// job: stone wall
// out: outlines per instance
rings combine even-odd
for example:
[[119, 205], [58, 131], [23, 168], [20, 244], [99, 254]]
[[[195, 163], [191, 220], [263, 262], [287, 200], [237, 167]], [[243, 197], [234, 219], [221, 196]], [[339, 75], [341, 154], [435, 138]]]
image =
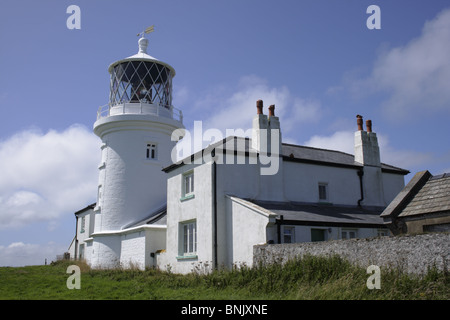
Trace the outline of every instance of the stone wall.
[[287, 244], [283, 244], [255, 245], [253, 251], [253, 262], [255, 266], [260, 264], [281, 263], [293, 258], [302, 256], [306, 254], [325, 256], [331, 256], [336, 254], [362, 267], [366, 268], [370, 265], [376, 265], [380, 267], [384, 267], [399, 268], [405, 272], [416, 274], [422, 274], [426, 273], [429, 267], [435, 266], [440, 270], [449, 270], [450, 260], [450, 233], [428, 233], [430, 234], [410, 235], [405, 235], [393, 237], [383, 237], [364, 239], [334, 240], [333, 241]]

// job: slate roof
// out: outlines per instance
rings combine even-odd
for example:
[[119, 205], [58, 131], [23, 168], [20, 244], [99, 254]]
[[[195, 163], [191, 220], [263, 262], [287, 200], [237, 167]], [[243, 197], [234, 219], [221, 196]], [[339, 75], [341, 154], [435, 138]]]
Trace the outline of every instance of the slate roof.
[[[282, 146], [282, 153], [284, 160], [289, 160], [301, 162], [305, 162], [318, 163], [339, 166], [361, 168], [362, 164], [355, 162], [354, 155], [339, 151], [305, 146], [295, 145], [283, 143]], [[405, 175], [410, 171], [383, 163], [382, 162], [381, 167], [383, 171], [388, 172], [397, 173]]]
[[418, 192], [406, 206], [398, 216], [399, 217], [413, 216], [423, 214], [450, 211], [450, 173], [447, 173], [436, 176], [432, 176], [421, 188]]
[[94, 204], [91, 204], [82, 209], [81, 209], [74, 213], [76, 217], [79, 213], [80, 214], [90, 209], [94, 209], [96, 205], [96, 203], [92, 203]]
[[145, 225], [166, 225], [167, 223], [167, 207], [168, 206], [164, 205], [163, 206], [154, 211], [148, 215], [148, 216], [141, 220], [127, 225], [122, 228], [123, 229]]
[[334, 205], [310, 203], [280, 202], [272, 202], [253, 200], [247, 200], [271, 212], [283, 217], [284, 224], [309, 225], [332, 226], [363, 227], [384, 227], [383, 220], [380, 215], [384, 208], [380, 207], [366, 208], [354, 206]]
[[405, 187], [388, 206], [380, 216], [388, 222], [399, 217], [409, 217], [433, 213], [446, 212], [450, 212], [450, 173], [433, 176], [427, 171], [417, 172]]
[[[363, 168], [362, 164], [355, 162], [353, 155], [339, 151], [304, 146], [282, 143], [281, 155], [285, 161], [301, 162], [306, 163], [311, 163], [323, 165], [344, 167], [357, 168]], [[251, 139], [242, 137], [230, 136], [209, 146], [208, 149], [211, 150], [215, 148], [219, 150], [230, 150], [241, 153], [250, 154], [256, 154], [256, 150], [251, 147]], [[410, 171], [390, 165], [382, 163], [381, 166], [383, 171], [405, 175]], [[173, 164], [163, 169], [163, 171], [168, 172], [182, 165], [185, 160], [189, 158], [193, 161], [202, 155], [202, 153], [206, 148], [184, 159], [178, 164]]]

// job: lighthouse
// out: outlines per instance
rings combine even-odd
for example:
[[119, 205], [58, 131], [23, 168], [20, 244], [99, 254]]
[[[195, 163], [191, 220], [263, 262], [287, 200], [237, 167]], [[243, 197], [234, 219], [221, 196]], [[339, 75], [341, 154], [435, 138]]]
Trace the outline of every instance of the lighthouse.
[[92, 266], [107, 267], [115, 267], [121, 260], [121, 247], [128, 228], [157, 214], [167, 203], [167, 178], [162, 169], [171, 164], [171, 153], [176, 143], [171, 140], [172, 131], [183, 128], [182, 112], [172, 106], [172, 80], [175, 75], [175, 69], [168, 64], [148, 55], [147, 50], [149, 42], [144, 31], [138, 42], [139, 50], [137, 54], [115, 62], [109, 66], [110, 81], [109, 104], [99, 107], [94, 125], [94, 132], [101, 140], [101, 161], [99, 165], [97, 200], [94, 210], [95, 222], [91, 260]]

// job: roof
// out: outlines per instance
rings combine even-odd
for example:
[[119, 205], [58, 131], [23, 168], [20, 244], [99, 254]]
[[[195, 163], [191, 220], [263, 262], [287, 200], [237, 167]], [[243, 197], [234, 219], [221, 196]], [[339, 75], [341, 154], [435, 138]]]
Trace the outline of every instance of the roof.
[[446, 211], [450, 211], [450, 173], [446, 173], [438, 176], [433, 176], [425, 183], [414, 197], [410, 201], [399, 215], [399, 217], [403, 217], [431, 213]]
[[[308, 163], [331, 166], [346, 167], [358, 169], [364, 167], [359, 163], [355, 162], [353, 155], [339, 151], [296, 145], [292, 144], [282, 143], [281, 155], [284, 161], [288, 161]], [[227, 150], [244, 153], [247, 155], [253, 154], [257, 155], [257, 151], [251, 147], [251, 139], [237, 136], [230, 136], [209, 146], [208, 145], [208, 150], [216, 149]], [[197, 152], [177, 163], [164, 168], [162, 171], [169, 172], [190, 160], [191, 164], [197, 157], [201, 157], [206, 148]], [[404, 175], [409, 174], [408, 170], [403, 169], [390, 165], [381, 163], [382, 171]]]
[[450, 173], [433, 176], [427, 171], [422, 171], [415, 174], [415, 175], [405, 187], [389, 205], [380, 216], [386, 219], [390, 219], [398, 217], [405, 217], [416, 216], [424, 214], [443, 212], [450, 211]]
[[366, 208], [362, 207], [311, 203], [281, 202], [272, 202], [253, 200], [247, 200], [282, 217], [284, 224], [306, 225], [335, 226], [360, 227], [384, 227], [383, 220], [380, 216], [383, 208], [379, 207]]
[[96, 203], [92, 203], [94, 204], [91, 204], [87, 206], [82, 209], [81, 209], [74, 213], [76, 216], [90, 209], [94, 209], [96, 205]]
[[[304, 146], [282, 143], [282, 155], [284, 160], [288, 160], [302, 162], [306, 162], [329, 165], [347, 167], [360, 168], [364, 167], [359, 163], [355, 162], [354, 155], [340, 151]], [[397, 173], [405, 175], [410, 171], [383, 163], [381, 165], [382, 170], [386, 172]]]
[[[115, 62], [110, 65], [108, 69], [109, 73], [112, 73], [113, 68], [118, 64], [129, 61], [144, 61], [157, 63], [165, 66], [169, 69], [170, 69], [172, 77], [174, 77], [176, 73], [173, 67], [166, 63], [161, 61], [156, 58], [149, 55], [146, 53], [148, 43], [147, 39], [140, 38], [138, 44], [139, 42], [139, 52], [136, 54]], [[141, 41], [144, 40], [144, 42]]]
[[165, 203], [164, 205], [150, 213], [150, 214], [143, 219], [138, 221], [133, 222], [123, 227], [122, 229], [126, 229], [139, 226], [146, 225], [166, 225], [167, 221], [167, 207]]

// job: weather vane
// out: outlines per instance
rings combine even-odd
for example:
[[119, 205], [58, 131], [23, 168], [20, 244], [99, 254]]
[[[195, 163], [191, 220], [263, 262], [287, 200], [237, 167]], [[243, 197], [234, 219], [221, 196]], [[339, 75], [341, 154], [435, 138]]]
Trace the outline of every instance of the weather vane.
[[146, 28], [143, 32], [137, 34], [137, 36], [142, 36], [140, 35], [148, 34], [154, 31], [154, 25], [150, 25], [152, 26]]

